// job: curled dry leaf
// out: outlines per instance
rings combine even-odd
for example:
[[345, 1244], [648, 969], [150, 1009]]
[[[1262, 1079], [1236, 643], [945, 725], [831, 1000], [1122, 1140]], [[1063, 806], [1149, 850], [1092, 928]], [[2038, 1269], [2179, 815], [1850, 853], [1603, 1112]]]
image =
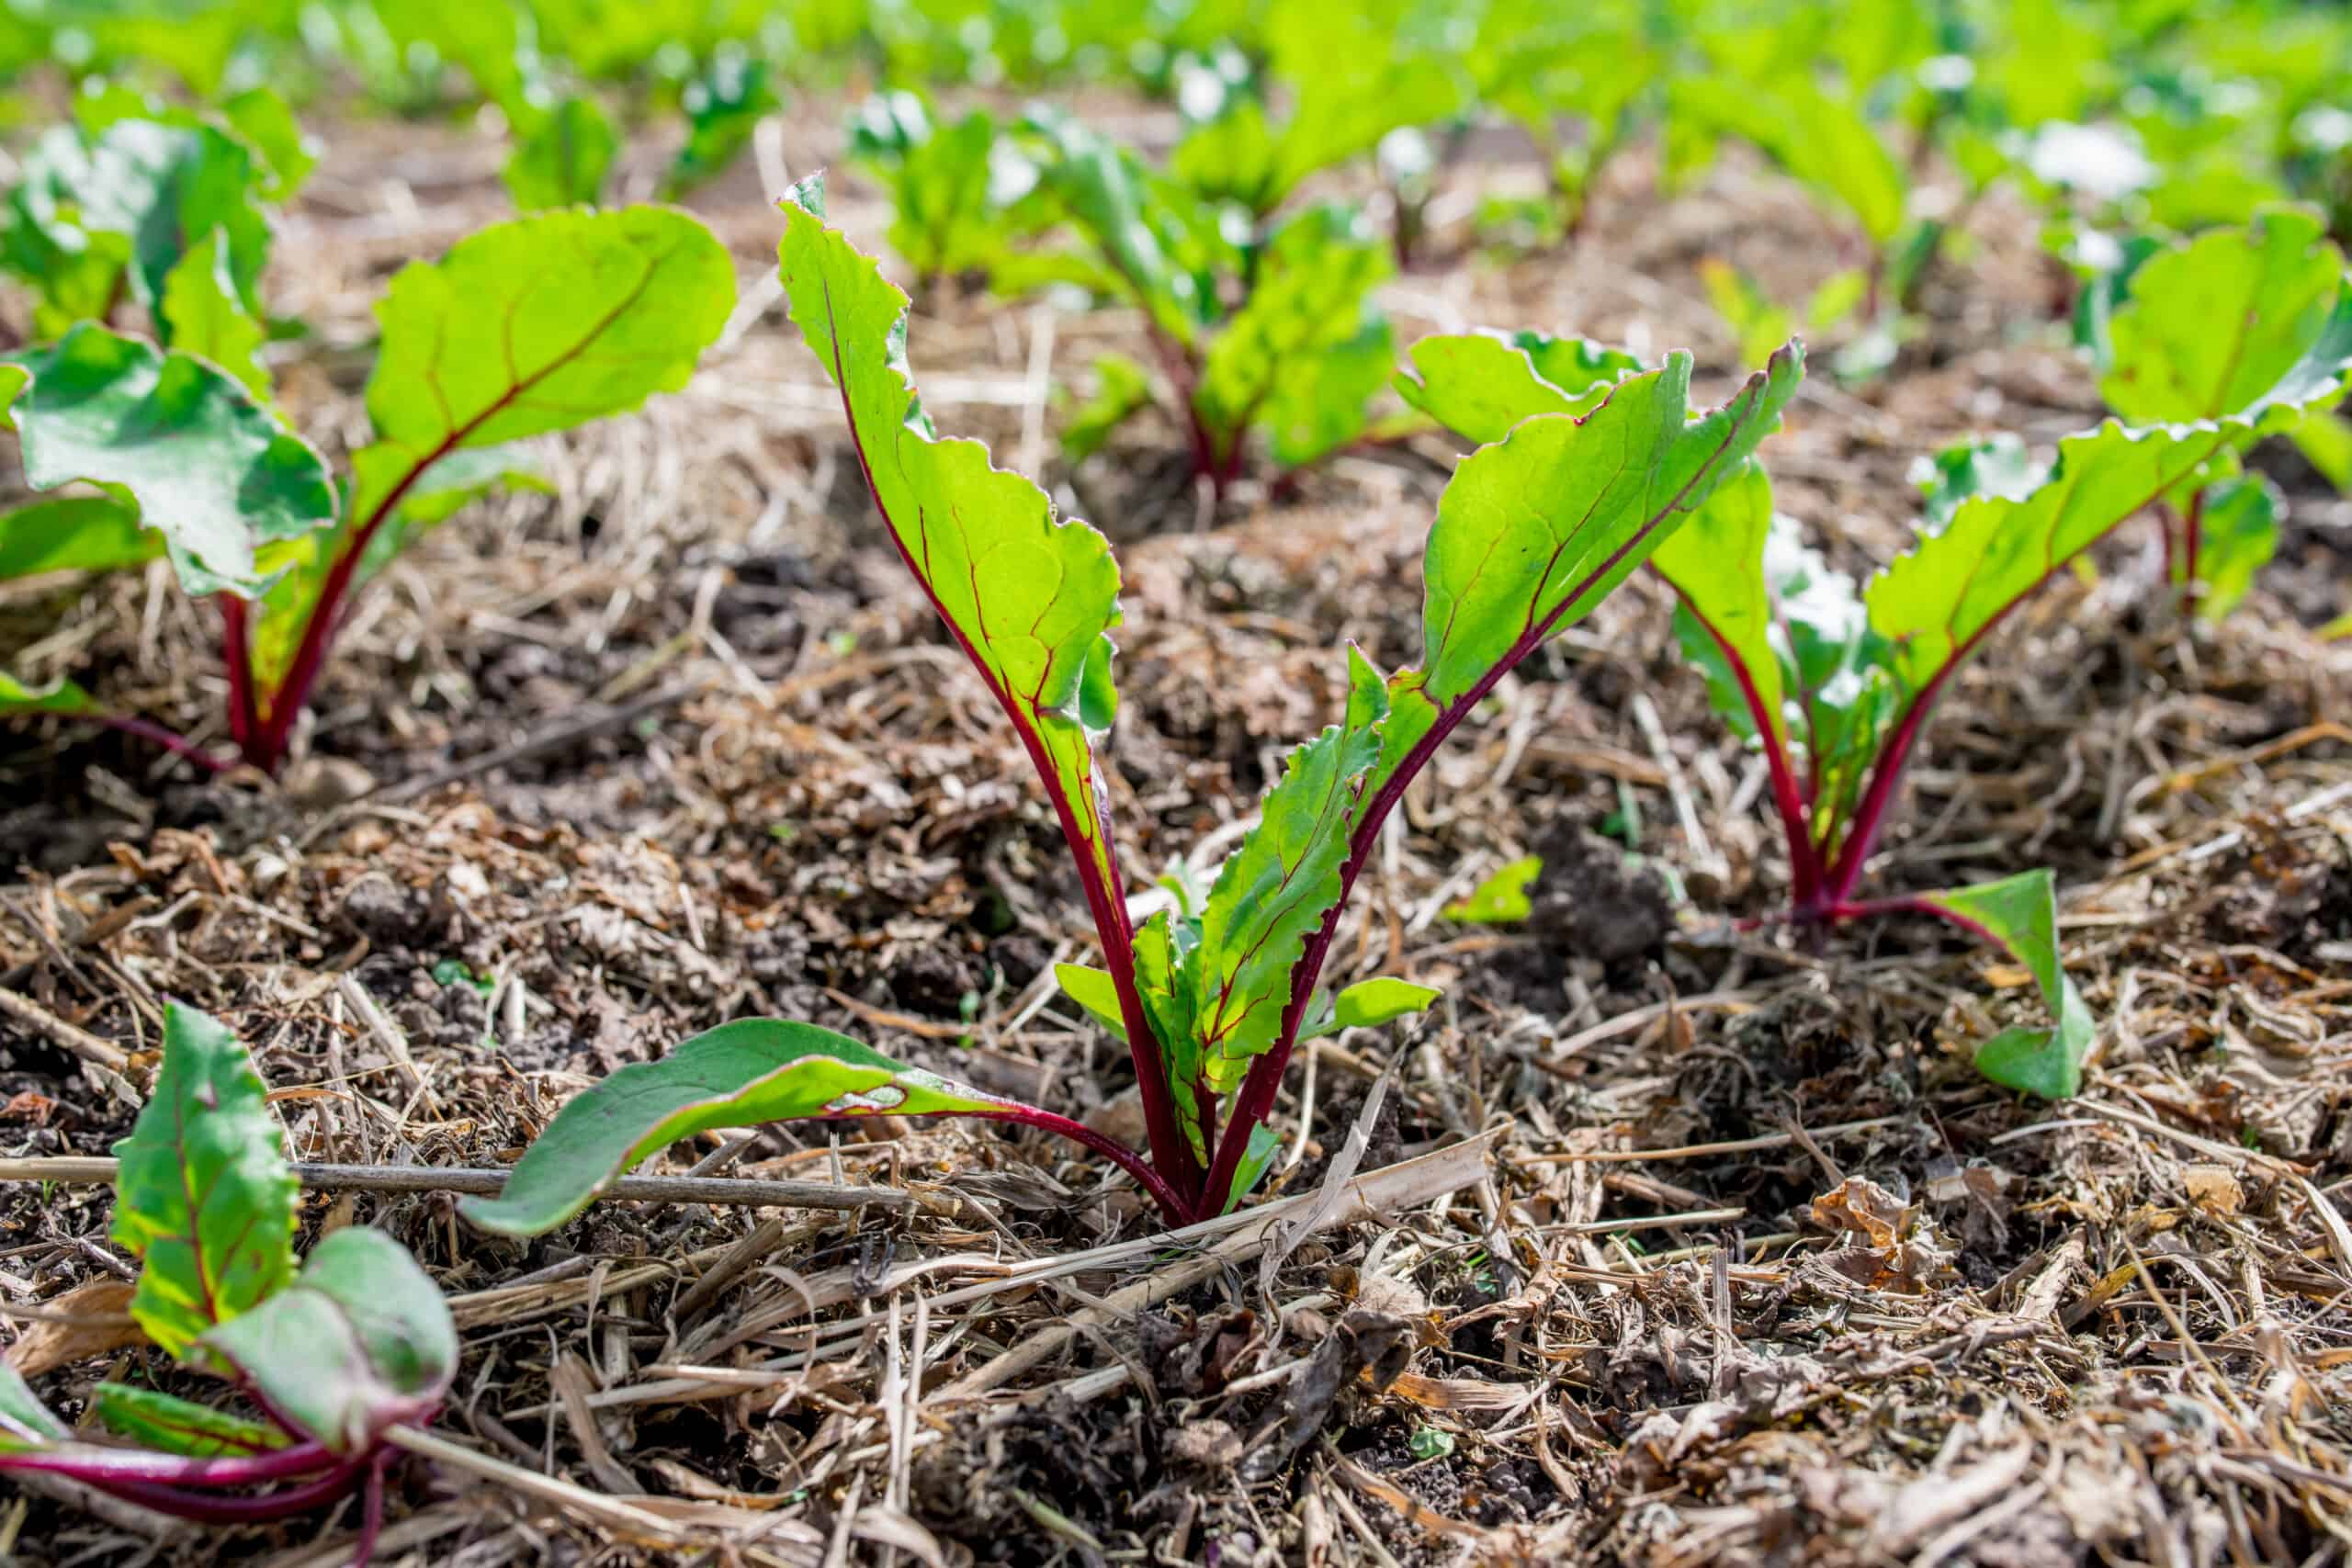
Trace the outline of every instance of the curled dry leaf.
[[32, 1321], [5, 1353], [7, 1363], [28, 1379], [80, 1360], [149, 1343], [148, 1337], [130, 1314], [134, 1283], [109, 1277], [89, 1281], [44, 1303], [45, 1317]]

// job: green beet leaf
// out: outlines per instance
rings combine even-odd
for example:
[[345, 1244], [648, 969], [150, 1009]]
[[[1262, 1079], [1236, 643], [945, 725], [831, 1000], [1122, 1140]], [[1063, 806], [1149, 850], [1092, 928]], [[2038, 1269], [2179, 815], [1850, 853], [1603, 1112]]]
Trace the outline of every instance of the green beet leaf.
[[193, 1347], [195, 1359], [251, 1388], [268, 1405], [334, 1452], [363, 1453], [389, 1427], [423, 1418], [438, 1405], [456, 1370], [459, 1351], [454, 1323], [441, 1292], [405, 1249], [379, 1230], [352, 1225], [333, 1233], [311, 1250], [298, 1279], [254, 1309], [208, 1330]]
[[97, 704], [86, 690], [74, 682], [62, 678], [41, 686], [30, 686], [6, 671], [0, 671], [0, 715], [17, 713], [44, 713], [75, 716], [92, 716], [99, 711]]
[[38, 490], [81, 480], [103, 486], [161, 536], [182, 583], [192, 595], [228, 592], [253, 598], [267, 580], [259, 558], [266, 547], [298, 538], [335, 518], [334, 489], [323, 460], [224, 372], [201, 360], [83, 323], [56, 344], [0, 361], [0, 402], [19, 435], [26, 479]]
[[1344, 987], [1331, 1000], [1329, 1013], [1318, 1022], [1302, 1030], [1299, 1038], [1304, 1041], [1354, 1028], [1375, 1027], [1427, 1010], [1443, 994], [1439, 988], [1412, 983], [1392, 976], [1378, 976]]
[[1295, 107], [1272, 149], [1272, 170], [1250, 205], [1260, 214], [1270, 210], [1310, 175], [1370, 152], [1392, 130], [1437, 122], [1454, 115], [1463, 104], [1464, 84], [1442, 52], [1419, 47], [1374, 10], [1293, 3], [1276, 6], [1268, 21], [1268, 42], [1275, 74], [1295, 87]]
[[1057, 963], [1055, 971], [1059, 988], [1102, 1026], [1125, 1043], [1126, 1033], [1115, 981], [1107, 971], [1092, 966], [1069, 963]]
[[942, 277], [989, 267], [1009, 239], [1007, 206], [1035, 180], [1035, 171], [1015, 156], [1000, 163], [997, 126], [985, 111], [976, 110], [953, 124], [934, 128], [922, 101], [910, 93], [895, 92], [870, 99], [852, 123], [851, 152], [891, 185], [894, 200], [889, 243], [922, 277]]
[[1858, 107], [1830, 96], [1798, 73], [1785, 73], [1770, 83], [1704, 77], [1681, 77], [1671, 83], [1669, 114], [1679, 129], [1740, 137], [1781, 165], [1792, 176], [1846, 208], [1872, 245], [1884, 246], [1903, 229], [1907, 192], [1902, 172]]
[[1963, 502], [1978, 495], [1995, 495], [2014, 501], [2022, 499], [2043, 482], [2048, 473], [2018, 437], [2006, 432], [1989, 437], [1954, 443], [1929, 457], [1916, 460], [1911, 477], [1921, 490], [1923, 515], [1929, 532], [1941, 529]]
[[1034, 113], [1023, 126], [1040, 147], [1038, 197], [1080, 241], [1077, 270], [1097, 276], [1146, 311], [1162, 334], [1189, 350], [1221, 312], [1216, 276], [1238, 270], [1238, 253], [1220, 230], [1216, 210], [1181, 185], [1147, 168], [1133, 152], [1065, 116]]
[[157, 317], [164, 343], [173, 349], [207, 360], [228, 374], [265, 404], [272, 395], [272, 379], [260, 356], [267, 334], [238, 297], [231, 272], [226, 236], [218, 230], [189, 249], [166, 276]]
[[1774, 302], [1750, 276], [1720, 259], [1707, 258], [1698, 264], [1702, 280], [1713, 309], [1736, 339], [1743, 360], [1763, 357], [1790, 336], [1795, 321], [1791, 311]]
[[1584, 414], [1619, 381], [1644, 368], [1634, 356], [1589, 341], [1523, 332], [1437, 335], [1418, 340], [1407, 353], [1415, 373], [1396, 377], [1396, 387], [1408, 401], [1476, 446], [1499, 442], [1520, 421], [1539, 413]]
[[97, 1416], [109, 1430], [153, 1449], [196, 1458], [209, 1458], [266, 1452], [288, 1446], [289, 1438], [277, 1427], [150, 1389], [107, 1382], [97, 1384], [93, 1398]]
[[[2245, 598], [2259, 570], [2274, 557], [2278, 541], [2278, 521], [2286, 502], [2275, 485], [2262, 475], [2245, 475], [2215, 482], [2205, 490], [2199, 513], [2199, 547], [2196, 563], [2198, 615], [2211, 622], [2219, 622]], [[2176, 557], [2176, 583], [2187, 588], [2188, 563]]]
[[316, 165], [322, 150], [318, 141], [303, 131], [289, 105], [277, 91], [266, 85], [253, 87], [229, 97], [220, 105], [220, 112], [232, 130], [261, 156], [264, 167], [261, 192], [268, 200], [281, 202], [292, 198]]
[[517, 209], [527, 213], [553, 208], [598, 205], [620, 150], [620, 137], [608, 116], [594, 97], [583, 94], [568, 96], [522, 129], [501, 174]]
[[2244, 229], [2218, 230], [2151, 257], [2132, 275], [2129, 295], [2109, 321], [2112, 362], [2101, 382], [2101, 393], [2119, 416], [2134, 424], [2215, 420], [2247, 412], [2274, 390], [2333, 329], [2345, 277], [2345, 260], [2316, 215], [2297, 208], [2267, 211]]
[[1803, 374], [1803, 353], [1792, 344], [1780, 352], [1722, 408], [1694, 418], [1687, 398], [1691, 357], [1678, 352], [1660, 369], [1628, 377], [1583, 419], [1544, 416], [1521, 422], [1502, 442], [1482, 447], [1463, 461], [1441, 500], [1425, 558], [1424, 665], [1391, 682], [1399, 716], [1388, 725], [1385, 775], [1445, 708], [1480, 695], [1499, 671], [1547, 636], [1581, 617], [1638, 566], [1739, 468], [1777, 421]]
[[[1104, 538], [1081, 522], [1057, 520], [1048, 498], [1025, 478], [995, 468], [979, 443], [937, 437], [913, 388], [905, 352], [907, 296], [884, 277], [877, 265], [822, 223], [822, 184], [812, 180], [797, 188], [786, 208], [781, 268], [792, 317], [839, 389], [871, 492], [902, 557], [1026, 744], [1050, 793], [1101, 921], [1114, 900], [1118, 881], [1081, 693], [1091, 661], [1102, 661], [1106, 634], [1118, 619], [1119, 574]], [[1098, 707], [1110, 682], [1104, 662], [1092, 679]]]
[[1988, 1080], [2048, 1100], [2068, 1099], [2081, 1089], [2081, 1069], [2097, 1034], [2088, 1009], [2064, 971], [2057, 942], [2054, 882], [2048, 870], [2034, 870], [1985, 885], [1922, 895], [1919, 901], [2004, 949], [2030, 969], [2055, 1021], [2049, 1029], [2012, 1026], [1984, 1043], [1975, 1054], [1975, 1065]]
[[1530, 890], [1544, 867], [1541, 856], [1529, 855], [1508, 862], [1479, 882], [1465, 897], [1448, 903], [1442, 912], [1446, 919], [1467, 924], [1512, 924], [1527, 919], [1532, 912]]
[[1344, 719], [1294, 752], [1281, 778], [1263, 798], [1260, 820], [1221, 868], [1201, 916], [1199, 940], [1185, 957], [1193, 1038], [1206, 1089], [1219, 1095], [1238, 1087], [1250, 1060], [1274, 1044], [1295, 967], [1309, 937], [1341, 896], [1340, 871], [1364, 800], [1361, 786], [1381, 752], [1380, 728], [1388, 709], [1385, 685], [1377, 672], [1352, 646], [1349, 650], [1350, 693]]
[[117, 1210], [110, 1235], [142, 1263], [130, 1308], [151, 1339], [176, 1357], [218, 1325], [231, 1323], [278, 1292], [294, 1274], [293, 1235], [299, 1184], [282, 1152], [282, 1132], [266, 1104], [266, 1090], [233, 1032], [205, 1014], [175, 1002], [165, 1010], [162, 1069], [130, 1137], [118, 1144]]
[[0, 1450], [26, 1450], [70, 1440], [73, 1433], [40, 1400], [14, 1365], [0, 1359]]
[[760, 118], [775, 109], [780, 101], [769, 81], [767, 62], [747, 54], [740, 46], [729, 45], [717, 53], [707, 69], [687, 85], [681, 97], [689, 126], [688, 139], [677, 154], [667, 177], [666, 192], [673, 197], [723, 173], [747, 145]]
[[806, 1023], [756, 1019], [730, 1022], [684, 1042], [660, 1061], [628, 1065], [567, 1104], [518, 1163], [498, 1199], [466, 1198], [459, 1212], [482, 1229], [520, 1236], [542, 1235], [575, 1216], [612, 1182], [655, 1152], [702, 1131], [804, 1118], [850, 1118], [873, 1115], [999, 1114], [1021, 1109], [1016, 1103], [900, 1064], [845, 1036]]
[[405, 448], [413, 470], [460, 447], [489, 446], [634, 410], [653, 393], [683, 388], [702, 351], [714, 342], [734, 306], [733, 268], [725, 248], [702, 224], [686, 214], [662, 208], [634, 207], [605, 213], [548, 212], [486, 228], [456, 243], [437, 263], [413, 262], [396, 276], [378, 310], [383, 346], [366, 394], [378, 441]]
[[[2051, 479], [2022, 499], [1985, 494], [1963, 503], [1943, 528], [1875, 576], [1865, 593], [1872, 630], [1891, 645], [1886, 665], [1911, 693], [1925, 692], [1942, 679], [2009, 610], [2080, 552], [2179, 484], [2256, 427], [2245, 419], [2132, 431], [2112, 423], [2064, 440]], [[2291, 419], [2293, 404], [2274, 405]]]
[[[1326, 205], [1304, 211], [1276, 230], [1260, 258], [1256, 285], [1208, 344], [1193, 403], [1224, 458], [1261, 414], [1274, 415], [1278, 435], [1292, 430], [1285, 461], [1308, 461], [1362, 430], [1364, 404], [1388, 379], [1393, 355], [1386, 323], [1366, 298], [1394, 269], [1389, 253], [1351, 209]], [[1341, 374], [1326, 377], [1326, 361], [1342, 355]]]
[[106, 495], [75, 495], [42, 499], [0, 515], [0, 582], [55, 570], [105, 571], [142, 564], [164, 553], [162, 539], [143, 526], [135, 509]]

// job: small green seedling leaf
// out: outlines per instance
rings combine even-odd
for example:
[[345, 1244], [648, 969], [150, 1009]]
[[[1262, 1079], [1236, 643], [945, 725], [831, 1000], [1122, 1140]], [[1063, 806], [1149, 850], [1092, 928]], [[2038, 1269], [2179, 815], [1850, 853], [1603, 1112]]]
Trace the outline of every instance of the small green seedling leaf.
[[230, 272], [226, 236], [218, 231], [191, 247], [166, 276], [158, 318], [167, 346], [207, 360], [228, 374], [265, 404], [273, 393], [270, 375], [259, 357], [267, 334], [238, 299]]
[[1774, 303], [1755, 280], [1729, 264], [1711, 256], [1699, 262], [1699, 270], [1712, 306], [1736, 340], [1743, 362], [1764, 357], [1790, 336], [1795, 321], [1791, 311]]
[[267, 1404], [334, 1452], [363, 1453], [389, 1427], [423, 1418], [438, 1405], [457, 1368], [458, 1348], [454, 1323], [442, 1292], [404, 1248], [379, 1230], [350, 1225], [329, 1235], [311, 1250], [298, 1279], [254, 1308], [208, 1331], [194, 1346], [195, 1358], [250, 1387]]
[[629, 1064], [567, 1104], [518, 1163], [498, 1199], [468, 1198], [458, 1207], [469, 1221], [484, 1229], [518, 1236], [539, 1235], [572, 1218], [616, 1179], [654, 1153], [698, 1132], [803, 1118], [851, 1118], [874, 1115], [994, 1114], [1020, 1108], [1014, 1102], [899, 1063], [855, 1041], [810, 1024], [756, 1018], [726, 1024], [683, 1043], [659, 1062]]
[[1079, 1004], [1095, 1021], [1125, 1043], [1127, 1037], [1115, 983], [1108, 972], [1092, 966], [1058, 962], [1054, 969], [1062, 992]]
[[27, 481], [43, 490], [79, 480], [102, 486], [160, 535], [187, 592], [256, 597], [269, 577], [258, 558], [267, 546], [301, 537], [335, 519], [336, 494], [323, 459], [227, 375], [205, 362], [84, 322], [54, 344], [0, 361], [0, 406], [19, 435]]
[[107, 495], [44, 498], [0, 516], [0, 582], [51, 571], [106, 571], [143, 564], [164, 554], [163, 539], [141, 525], [136, 509]]
[[1442, 912], [1448, 920], [1472, 924], [1510, 924], [1528, 919], [1532, 908], [1529, 891], [1544, 869], [1541, 856], [1530, 855], [1509, 862], [1480, 881], [1466, 897], [1447, 904]]
[[[2245, 598], [2259, 570], [2274, 557], [2278, 541], [2278, 519], [2286, 502], [2275, 485], [2259, 474], [2247, 474], [2216, 482], [2206, 489], [2200, 513], [2199, 547], [2195, 568], [2198, 579], [2197, 615], [2210, 622], [2219, 622]], [[2187, 561], [2176, 559], [2177, 581], [2186, 578]]]
[[2048, 870], [2037, 870], [1973, 887], [1921, 895], [1921, 902], [2004, 949], [2030, 969], [2056, 1023], [2047, 1030], [2018, 1026], [2005, 1030], [1978, 1048], [1974, 1063], [1985, 1077], [2003, 1086], [2052, 1100], [2069, 1098], [2081, 1089], [2081, 1072], [2097, 1033], [2086, 1005], [2064, 973], [2057, 943], [2054, 880]]
[[233, 131], [262, 156], [265, 175], [260, 191], [269, 200], [279, 203], [292, 198], [317, 164], [322, 149], [319, 141], [303, 131], [289, 105], [275, 89], [262, 85], [239, 93], [221, 103], [219, 111]]
[[40, 1400], [13, 1364], [0, 1359], [0, 1450], [21, 1450], [70, 1440], [72, 1432]]
[[1922, 491], [1923, 517], [1929, 531], [1940, 530], [1965, 502], [1980, 495], [1992, 495], [2020, 502], [2049, 477], [2047, 468], [2034, 458], [2021, 439], [2006, 432], [1989, 437], [1953, 443], [1931, 457], [1915, 460], [1911, 477]]
[[1409, 1436], [1408, 1442], [1408, 1450], [1417, 1461], [1427, 1461], [1449, 1457], [1455, 1450], [1455, 1439], [1452, 1434], [1438, 1427], [1423, 1426], [1416, 1427]]
[[103, 1381], [95, 1388], [94, 1404], [100, 1420], [114, 1433], [160, 1450], [197, 1459], [266, 1452], [287, 1447], [290, 1439], [277, 1427], [150, 1389]]
[[1407, 401], [1476, 446], [1498, 442], [1520, 422], [1537, 413], [1585, 414], [1618, 382], [1644, 368], [1634, 355], [1585, 340], [1557, 338], [1524, 332], [1516, 333], [1485, 333], [1425, 337], [1413, 343], [1407, 354], [1414, 371], [1397, 376], [1394, 385]]
[[4, 671], [0, 671], [0, 715], [15, 713], [43, 713], [73, 716], [86, 716], [100, 711], [95, 698], [85, 689], [72, 681], [61, 678], [40, 686], [30, 686]]
[[1374, 1027], [1427, 1010], [1442, 994], [1440, 988], [1380, 976], [1342, 988], [1334, 999], [1333, 1021], [1338, 1029]]
[[282, 1151], [282, 1132], [266, 1104], [266, 1089], [232, 1031], [205, 1014], [175, 1002], [165, 1010], [162, 1070], [129, 1138], [116, 1145], [118, 1201], [111, 1237], [143, 1262], [130, 1310], [149, 1337], [168, 1352], [180, 1357], [198, 1337], [236, 1319], [277, 1293], [294, 1274], [293, 1235], [299, 1183]]
[[522, 130], [501, 175], [517, 209], [528, 213], [548, 209], [598, 205], [620, 150], [620, 136], [605, 110], [592, 96], [575, 95], [566, 97]]

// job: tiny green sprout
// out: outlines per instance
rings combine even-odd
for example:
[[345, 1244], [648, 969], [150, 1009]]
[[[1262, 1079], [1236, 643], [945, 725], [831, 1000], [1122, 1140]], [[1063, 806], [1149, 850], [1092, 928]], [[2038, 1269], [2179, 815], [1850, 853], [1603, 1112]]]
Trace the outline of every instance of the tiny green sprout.
[[1414, 1428], [1408, 1440], [1408, 1450], [1417, 1461], [1425, 1462], [1452, 1456], [1455, 1449], [1455, 1439], [1451, 1433], [1434, 1427], [1423, 1426]]

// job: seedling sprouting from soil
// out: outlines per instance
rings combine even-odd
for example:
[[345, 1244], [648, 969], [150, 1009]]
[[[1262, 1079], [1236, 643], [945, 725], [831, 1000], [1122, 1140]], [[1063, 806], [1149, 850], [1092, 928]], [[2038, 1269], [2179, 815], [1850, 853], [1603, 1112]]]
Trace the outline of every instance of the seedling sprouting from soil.
[[500, 1199], [465, 1206], [476, 1224], [525, 1235], [559, 1225], [639, 1159], [695, 1131], [789, 1118], [943, 1114], [997, 1119], [1057, 1132], [1118, 1163], [1177, 1224], [1227, 1212], [1261, 1179], [1276, 1142], [1268, 1125], [1287, 1060], [1301, 1040], [1424, 1009], [1435, 993], [1387, 976], [1327, 992], [1322, 972], [1349, 894], [1406, 786], [1503, 676], [1555, 633], [1584, 616], [1684, 523], [1772, 428], [1803, 372], [1793, 344], [1711, 412], [1690, 408], [1688, 355], [1619, 379], [1582, 417], [1539, 415], [1464, 460], [1440, 502], [1427, 545], [1423, 658], [1386, 677], [1350, 648], [1343, 718], [1294, 752], [1251, 829], [1198, 903], [1132, 922], [1096, 749], [1116, 715], [1112, 629], [1119, 624], [1119, 573], [1104, 538], [1085, 524], [1057, 519], [1045, 494], [1021, 476], [995, 468], [978, 443], [938, 437], [907, 378], [905, 295], [822, 220], [822, 185], [810, 181], [786, 203], [782, 271], [794, 319], [839, 389], [864, 473], [898, 550], [1020, 738], [1054, 807], [1102, 949], [1102, 967], [1064, 966], [1065, 988], [1130, 1048], [1148, 1127], [1148, 1153], [1130, 1150], [1066, 1118], [904, 1066], [853, 1041], [802, 1022], [739, 1021], [685, 1043], [662, 1062], [628, 1066], [567, 1105], [526, 1155]]
[[323, 1238], [298, 1266], [293, 1249], [298, 1187], [263, 1086], [236, 1036], [212, 1018], [176, 1004], [166, 1010], [162, 1069], [130, 1136], [120, 1144], [113, 1239], [141, 1261], [130, 1312], [149, 1338], [188, 1370], [225, 1379], [248, 1408], [241, 1411], [122, 1382], [99, 1382], [92, 1401], [102, 1433], [65, 1426], [13, 1368], [0, 1362], [0, 1470], [55, 1473], [175, 1517], [219, 1526], [262, 1522], [317, 1509], [361, 1487], [366, 1496], [357, 1562], [368, 1561], [380, 1517], [388, 1433], [432, 1419], [458, 1361], [455, 1326], [441, 1292], [405, 1250], [379, 1230], [350, 1225]]
[[[1756, 464], [1726, 480], [1650, 558], [1680, 599], [1678, 627], [1686, 654], [1705, 673], [1715, 709], [1763, 752], [1791, 862], [1790, 920], [1820, 924], [1896, 912], [1932, 914], [2007, 948], [2034, 972], [2055, 1026], [2007, 1030], [1978, 1050], [1977, 1066], [1996, 1081], [2055, 1099], [2075, 1093], [2094, 1032], [2088, 1013], [2059, 965], [2052, 876], [2036, 870], [1985, 886], [1863, 901], [1858, 891], [1925, 726], [1950, 682], [2012, 612], [2085, 550], [2140, 511], [2193, 483], [2261, 435], [2286, 429], [2340, 397], [2352, 368], [2352, 307], [2331, 304], [2332, 316], [2302, 335], [2297, 354], [2267, 359], [2266, 381], [2232, 397], [2233, 411], [2214, 419], [2132, 429], [2112, 422], [2065, 439], [2047, 469], [2007, 437], [1955, 448], [1936, 460], [1918, 543], [1860, 589], [1804, 544], [1796, 524], [1774, 511], [1770, 479]], [[1491, 442], [1525, 421], [1611, 400], [1631, 360], [1589, 344], [1474, 335], [1425, 340], [1413, 350], [1418, 378], [1399, 384], [1408, 400], [1469, 440]]]

